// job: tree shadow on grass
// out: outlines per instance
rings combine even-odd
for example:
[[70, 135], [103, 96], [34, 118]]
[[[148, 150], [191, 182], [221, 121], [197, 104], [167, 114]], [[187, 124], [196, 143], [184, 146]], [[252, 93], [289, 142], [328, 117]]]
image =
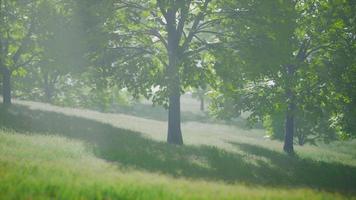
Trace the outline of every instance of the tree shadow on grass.
[[356, 167], [347, 166], [342, 164], [321, 162], [289, 156], [257, 146], [246, 144], [233, 143], [242, 153], [232, 153], [214, 147], [204, 146], [177, 146], [155, 141], [142, 137], [140, 133], [117, 128], [110, 125], [91, 120], [50, 112], [30, 110], [26, 107], [14, 106], [6, 110], [0, 108], [0, 127], [10, 128], [23, 133], [44, 133], [58, 135], [83, 141], [93, 146], [96, 156], [112, 162], [117, 162], [122, 166], [129, 167], [181, 177], [196, 179], [217, 180], [231, 183], [238, 182], [254, 185], [260, 185], [272, 187], [310, 187], [329, 191], [344, 192], [356, 194]]
[[[285, 154], [258, 146], [244, 143], [238, 143], [234, 142], [230, 144], [237, 146], [236, 147], [240, 150], [248, 154], [262, 159], [258, 160], [254, 168], [255, 173], [259, 175], [264, 180], [272, 180], [278, 182], [270, 183], [274, 185], [276, 184], [300, 186], [305, 186], [317, 189], [338, 190], [351, 191], [355, 192], [356, 188], [356, 167], [346, 165], [339, 163], [331, 163], [318, 161], [306, 158], [301, 158], [297, 156], [289, 156]], [[268, 177], [274, 177], [273, 179], [269, 179]]]

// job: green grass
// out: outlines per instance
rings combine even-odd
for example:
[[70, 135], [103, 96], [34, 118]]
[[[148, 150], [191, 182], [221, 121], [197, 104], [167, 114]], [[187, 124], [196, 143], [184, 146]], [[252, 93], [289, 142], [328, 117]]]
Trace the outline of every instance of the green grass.
[[130, 169], [114, 165], [96, 157], [83, 143], [55, 136], [37, 135], [22, 135], [8, 131], [0, 131], [0, 191], [1, 199], [263, 199], [343, 199], [342, 195], [315, 191], [308, 189], [281, 189], [256, 186], [247, 186], [239, 184], [226, 185], [226, 183], [218, 182], [197, 181], [190, 179], [174, 179], [167, 176]]
[[[230, 151], [217, 147], [200, 145], [172, 146], [161, 142], [148, 139], [137, 132], [118, 128], [97, 121], [50, 112], [30, 110], [25, 107], [15, 106], [7, 110], [0, 110], [0, 127], [6, 128], [0, 132], [0, 198], [5, 199], [105, 199], [332, 199], [355, 198], [356, 190], [356, 172], [353, 142], [337, 152], [339, 144], [317, 148], [308, 147], [300, 151], [299, 156], [290, 157], [277, 150], [266, 147], [271, 141], [265, 141], [264, 145], [250, 140], [243, 142], [229, 142], [234, 149]], [[320, 155], [332, 155], [328, 158], [320, 158]]]

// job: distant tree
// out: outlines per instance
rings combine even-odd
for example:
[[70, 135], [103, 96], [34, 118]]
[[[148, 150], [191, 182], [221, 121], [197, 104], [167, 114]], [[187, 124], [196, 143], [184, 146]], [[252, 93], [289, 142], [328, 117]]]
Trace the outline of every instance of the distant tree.
[[192, 95], [193, 97], [197, 98], [200, 102], [200, 111], [204, 112], [205, 110], [205, 106], [206, 108], [205, 104], [207, 97], [206, 92], [207, 94], [208, 90], [206, 86], [202, 86], [198, 88], [193, 90]]
[[[36, 11], [38, 22], [36, 34], [38, 48], [41, 50], [38, 56], [39, 62], [29, 66], [27, 77], [17, 80], [22, 85], [17, 88], [30, 94], [25, 94], [22, 91], [22, 95], [29, 97], [31, 93], [36, 94], [35, 100], [43, 100], [52, 103], [56, 103], [66, 105], [71, 104], [76, 105], [80, 104], [87, 105], [92, 98], [104, 99], [102, 90], [106, 90], [97, 86], [102, 85], [105, 80], [97, 78], [96, 72], [100, 70], [102, 62], [109, 63], [110, 61], [105, 61], [106, 57], [102, 57], [104, 51], [106, 51], [108, 40], [103, 28], [108, 15], [112, 14], [110, 0], [98, 2], [96, 1], [51, 0], [40, 2]], [[85, 95], [89, 96], [88, 91], [92, 91], [89, 98], [82, 98], [81, 96]], [[42, 91], [37, 91], [39, 87]]]
[[40, 62], [33, 66], [39, 74], [46, 101], [51, 102], [56, 93], [56, 86], [64, 76], [71, 74], [72, 76], [77, 73], [85, 71], [82, 69], [86, 65], [85, 58], [85, 52], [86, 54], [85, 44], [86, 40], [84, 39], [85, 35], [83, 31], [83, 23], [76, 16], [74, 12], [75, 2], [67, 0], [66, 3], [58, 0], [54, 0], [50, 1], [44, 1], [40, 3], [37, 12], [39, 22], [37, 34], [38, 38], [37, 42], [42, 51], [40, 55]]
[[35, 60], [38, 53], [35, 43], [34, 33], [36, 26], [36, 11], [37, 1], [10, 1], [0, 0], [0, 71], [2, 75], [2, 86], [3, 104], [7, 105], [11, 105], [11, 77], [14, 72], [21, 73], [25, 73], [25, 67]]

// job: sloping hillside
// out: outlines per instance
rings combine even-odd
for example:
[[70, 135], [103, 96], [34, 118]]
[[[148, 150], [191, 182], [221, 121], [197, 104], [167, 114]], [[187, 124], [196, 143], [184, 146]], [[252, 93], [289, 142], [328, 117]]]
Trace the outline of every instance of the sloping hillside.
[[[199, 134], [195, 135], [196, 139], [190, 142], [196, 145], [186, 145], [182, 147], [172, 146], [158, 140], [151, 140], [149, 133], [151, 126], [143, 134], [129, 128], [128, 122], [139, 123], [140, 128], [147, 125], [145, 119], [125, 115], [107, 114], [90, 111], [56, 107], [35, 103], [26, 102], [33, 107], [16, 106], [0, 112], [0, 125], [2, 129], [0, 138], [0, 194], [6, 199], [32, 199], [57, 197], [61, 199], [90, 199], [94, 198], [121, 199], [257, 199], [265, 197], [269, 199], [332, 199], [352, 197], [355, 193], [356, 179], [355, 157], [352, 151], [353, 143], [343, 143], [344, 151], [336, 151], [331, 147], [307, 147], [309, 152], [303, 149], [298, 157], [289, 157], [276, 149], [278, 142], [265, 140], [257, 134], [248, 135], [248, 130], [244, 133], [239, 132], [239, 128], [216, 124], [202, 124], [198, 129], [210, 129], [210, 126], [216, 126], [216, 132], [205, 135], [203, 130], [198, 141]], [[224, 134], [231, 134], [231, 141], [220, 140], [218, 130], [221, 125], [236, 131]], [[205, 136], [213, 138], [207, 141], [222, 141], [208, 146], [204, 144]], [[113, 116], [120, 116], [113, 123]], [[130, 120], [123, 123], [120, 118]]]

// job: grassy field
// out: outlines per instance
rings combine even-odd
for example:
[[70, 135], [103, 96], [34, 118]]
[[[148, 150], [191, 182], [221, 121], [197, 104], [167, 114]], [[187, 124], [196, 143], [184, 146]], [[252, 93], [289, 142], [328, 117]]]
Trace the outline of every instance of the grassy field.
[[187, 145], [181, 147], [168, 145], [163, 142], [166, 130], [164, 121], [123, 114], [108, 114], [85, 110], [64, 108], [30, 102], [18, 102], [22, 106], [17, 105], [6, 110], [0, 109], [0, 184], [0, 199], [356, 199], [356, 145], [355, 141], [318, 146], [297, 147], [297, 156], [290, 157], [281, 152], [281, 143], [264, 139], [262, 130], [256, 129], [250, 130], [240, 127], [221, 124], [204, 123], [204, 121], [186, 121], [183, 125], [184, 137]]

